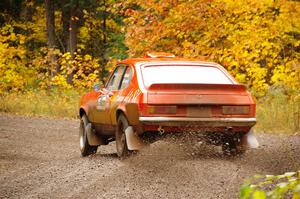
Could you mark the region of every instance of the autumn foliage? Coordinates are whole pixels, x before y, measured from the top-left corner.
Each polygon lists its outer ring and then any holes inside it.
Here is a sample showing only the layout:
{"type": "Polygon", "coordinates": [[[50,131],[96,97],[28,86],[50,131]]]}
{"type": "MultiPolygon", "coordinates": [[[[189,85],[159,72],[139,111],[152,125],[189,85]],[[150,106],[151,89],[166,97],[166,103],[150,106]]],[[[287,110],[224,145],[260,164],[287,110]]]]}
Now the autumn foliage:
{"type": "Polygon", "coordinates": [[[170,51],[182,57],[202,58],[203,56],[210,60],[215,61],[227,67],[237,80],[248,85],[257,97],[264,96],[268,91],[271,86],[282,86],[288,89],[295,90],[300,89],[300,1],[248,0],[221,0],[209,1],[205,0],[175,1],[174,0],[162,1],[158,4],[156,0],[142,1],[134,1],[138,8],[128,13],[129,17],[125,20],[129,23],[126,36],[126,43],[129,48],[129,55],[141,55],[146,50],[170,51]]]}
{"type": "MultiPolygon", "coordinates": [[[[172,0],[160,1],[152,0],[146,1],[138,0],[136,1],[107,1],[105,5],[100,2],[88,7],[82,3],[81,14],[70,19],[80,22],[78,29],[78,40],[75,55],[67,51],[62,44],[53,49],[48,49],[47,44],[45,8],[42,4],[37,4],[32,1],[24,1],[23,6],[32,12],[26,21],[21,17],[17,19],[4,13],[0,15],[5,19],[0,28],[0,92],[6,92],[31,89],[68,88],[89,88],[104,78],[117,60],[126,58],[128,56],[139,56],[148,51],[164,51],[171,52],[179,56],[212,60],[226,66],[238,81],[247,85],[257,97],[265,96],[271,88],[281,87],[290,94],[300,89],[300,11],[300,2],[285,0],[278,1],[268,0],[200,0],[180,1],[172,0]]],[[[57,44],[61,43],[60,35],[63,30],[60,26],[63,12],[57,9],[55,15],[57,38],[57,44]]]]}
{"type": "Polygon", "coordinates": [[[122,16],[119,12],[116,1],[106,1],[106,5],[98,1],[51,1],[55,6],[54,14],[55,24],[54,30],[55,38],[50,47],[48,42],[46,22],[46,8],[43,2],[29,0],[25,0],[18,4],[14,1],[8,1],[5,3],[13,2],[10,9],[5,10],[0,12],[0,94],[19,91],[24,92],[35,90],[58,90],[73,89],[80,90],[90,88],[95,84],[105,80],[108,72],[116,61],[127,57],[122,26],[122,16]],[[69,25],[75,23],[76,32],[72,33],[74,26],[69,25]],[[71,43],[75,43],[75,46],[70,47],[71,43]],[[73,10],[77,12],[72,16],[73,10]]]}
{"type": "MultiPolygon", "coordinates": [[[[255,128],[260,132],[299,132],[300,128],[300,0],[126,0],[48,0],[44,1],[24,0],[0,0],[0,112],[75,118],[78,111],[77,105],[81,92],[90,88],[97,83],[103,83],[108,74],[118,61],[125,58],[142,56],[146,51],[161,51],[170,52],[180,57],[205,59],[220,63],[241,83],[246,84],[257,99],[257,113],[258,123],[255,128]],[[49,42],[49,22],[54,25],[50,35],[53,41],[49,42]]],[[[300,198],[300,171],[277,176],[261,176],[256,183],[247,183],[241,187],[241,198],[280,198],[286,194],[294,198],[300,198]]]]}

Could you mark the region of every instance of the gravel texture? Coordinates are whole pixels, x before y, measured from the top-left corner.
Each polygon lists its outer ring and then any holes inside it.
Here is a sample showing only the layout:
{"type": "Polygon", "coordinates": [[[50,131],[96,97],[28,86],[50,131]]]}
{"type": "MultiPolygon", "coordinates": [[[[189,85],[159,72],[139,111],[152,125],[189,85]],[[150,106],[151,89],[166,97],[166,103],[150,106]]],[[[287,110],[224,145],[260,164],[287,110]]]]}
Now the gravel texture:
{"type": "Polygon", "coordinates": [[[264,134],[258,134],[260,145],[258,149],[248,151],[245,155],[233,158],[224,157],[219,147],[193,142],[178,142],[171,139],[163,140],[155,143],[126,160],[119,160],[116,155],[115,143],[99,147],[97,154],[84,158],[80,157],[78,135],[79,120],[72,120],[37,118],[0,114],[0,198],[171,198],[239,198],[239,186],[248,178],[256,174],[279,174],[300,169],[300,136],[296,136],[264,134]]]}

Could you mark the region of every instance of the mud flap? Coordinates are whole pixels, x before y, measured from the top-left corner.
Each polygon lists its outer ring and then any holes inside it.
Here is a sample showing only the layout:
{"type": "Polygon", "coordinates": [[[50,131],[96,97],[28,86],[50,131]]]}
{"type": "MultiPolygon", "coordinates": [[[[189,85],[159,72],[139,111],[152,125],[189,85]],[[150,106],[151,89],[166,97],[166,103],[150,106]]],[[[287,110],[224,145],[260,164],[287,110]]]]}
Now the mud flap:
{"type": "Polygon", "coordinates": [[[139,150],[146,146],[146,145],[139,137],[134,131],[132,126],[128,126],[125,131],[126,140],[127,146],[129,150],[139,150]]]}
{"type": "Polygon", "coordinates": [[[242,141],[242,143],[243,147],[250,148],[258,148],[259,146],[258,140],[257,139],[252,130],[250,130],[247,134],[243,136],[242,141]]]}
{"type": "Polygon", "coordinates": [[[86,127],[87,137],[89,145],[93,146],[97,146],[105,144],[103,140],[97,135],[96,134],[92,128],[92,125],[89,123],[86,127]]]}

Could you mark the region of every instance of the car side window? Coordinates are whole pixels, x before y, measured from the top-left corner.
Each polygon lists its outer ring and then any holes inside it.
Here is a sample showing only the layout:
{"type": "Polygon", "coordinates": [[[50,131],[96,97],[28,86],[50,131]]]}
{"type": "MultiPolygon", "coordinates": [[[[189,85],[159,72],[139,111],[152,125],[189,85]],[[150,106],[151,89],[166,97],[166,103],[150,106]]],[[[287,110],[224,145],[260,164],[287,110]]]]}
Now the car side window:
{"type": "Polygon", "coordinates": [[[124,89],[124,88],[128,87],[131,81],[132,75],[132,71],[131,67],[128,66],[126,70],[123,78],[122,81],[120,89],[124,89]]]}
{"type": "Polygon", "coordinates": [[[124,73],[124,71],[126,68],[126,66],[122,65],[123,66],[118,66],[115,70],[110,78],[110,79],[106,86],[106,89],[110,91],[114,90],[118,90],[120,83],[121,80],[124,73]]]}

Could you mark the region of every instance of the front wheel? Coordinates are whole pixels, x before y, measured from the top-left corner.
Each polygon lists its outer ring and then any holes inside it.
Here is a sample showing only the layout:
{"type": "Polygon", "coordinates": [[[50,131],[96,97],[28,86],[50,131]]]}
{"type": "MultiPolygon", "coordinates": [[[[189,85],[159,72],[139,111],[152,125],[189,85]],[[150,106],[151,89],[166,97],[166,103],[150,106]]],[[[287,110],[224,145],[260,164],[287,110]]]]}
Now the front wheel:
{"type": "Polygon", "coordinates": [[[90,124],[86,115],[83,115],[81,118],[80,123],[79,134],[79,138],[80,146],[81,156],[83,157],[96,153],[97,151],[98,146],[92,146],[88,143],[87,134],[87,128],[90,124]]]}
{"type": "Polygon", "coordinates": [[[123,114],[120,114],[119,118],[118,116],[116,131],[115,136],[116,140],[116,144],[117,154],[119,158],[124,158],[130,155],[132,151],[128,149],[128,147],[127,145],[125,131],[128,126],[128,122],[126,118],[123,114]]]}

